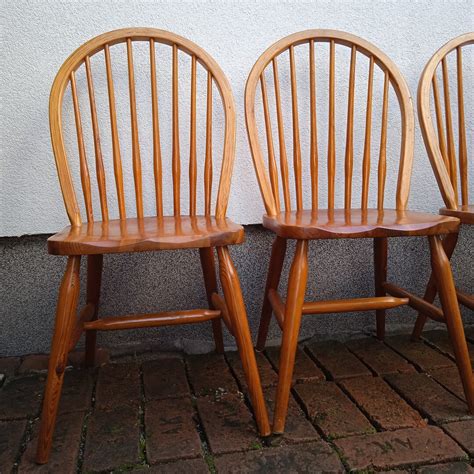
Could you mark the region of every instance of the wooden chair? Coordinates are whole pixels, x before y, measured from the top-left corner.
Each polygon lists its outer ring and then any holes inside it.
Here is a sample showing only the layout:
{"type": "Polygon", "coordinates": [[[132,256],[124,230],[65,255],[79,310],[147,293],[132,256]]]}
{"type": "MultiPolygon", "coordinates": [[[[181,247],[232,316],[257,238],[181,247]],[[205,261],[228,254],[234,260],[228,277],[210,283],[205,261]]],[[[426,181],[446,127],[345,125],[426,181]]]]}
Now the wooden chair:
{"type": "Polygon", "coordinates": [[[272,313],[283,332],[279,365],[279,376],[273,425],[273,432],[282,433],[284,429],[298,337],[302,315],[341,312],[376,310],[377,334],[381,340],[384,336],[385,310],[402,305],[409,305],[437,320],[444,320],[443,312],[426,301],[387,281],[387,237],[427,236],[430,244],[432,269],[437,278],[441,300],[470,411],[474,413],[474,382],[450,266],[439,236],[458,232],[459,222],[457,218],[406,211],[413,157],[414,115],[409,90],[397,67],[385,54],[368,42],[350,34],[331,30],[308,30],[291,35],[278,41],[267,49],[256,62],[248,78],[245,95],[247,130],[255,168],[266,211],[262,224],[276,234],[272,250],[256,349],[263,350],[272,313]],[[308,266],[308,240],[337,238],[373,238],[374,248],[375,297],[328,301],[305,302],[308,266]],[[346,132],[343,167],[344,181],[343,206],[337,209],[336,152],[336,49],[341,50],[349,47],[347,72],[348,94],[343,106],[347,111],[345,127],[346,132]],[[400,116],[401,141],[395,202],[395,209],[387,209],[384,205],[386,178],[390,162],[387,156],[387,135],[394,130],[388,128],[390,90],[396,94],[400,116]],[[316,83],[316,58],[323,57],[324,48],[328,55],[329,78],[325,87],[328,97],[328,123],[324,130],[327,134],[327,155],[323,158],[318,142],[317,112],[327,105],[317,107],[317,92],[322,86],[316,83]],[[354,106],[356,93],[356,61],[363,62],[369,71],[364,92],[366,108],[362,134],[363,152],[359,162],[354,146],[355,132],[354,106]],[[376,66],[381,79],[380,136],[377,143],[378,161],[373,164],[371,158],[372,129],[374,125],[373,100],[375,94],[374,77],[376,66]],[[277,293],[288,239],[296,239],[296,250],[290,270],[286,301],[277,293]],[[296,60],[297,51],[306,64],[304,83],[309,85],[309,93],[303,103],[310,123],[300,123],[302,101],[298,102],[298,88],[296,60]],[[285,134],[283,95],[279,70],[284,61],[289,61],[287,102],[291,104],[291,131],[285,134]],[[361,195],[358,200],[353,197],[355,163],[360,163],[361,195]],[[374,187],[376,182],[375,208],[369,208],[370,167],[375,168],[374,187]],[[309,153],[304,161],[300,135],[306,131],[309,136],[309,153]],[[259,108],[264,122],[261,128],[257,127],[256,111],[257,87],[262,104],[259,108]],[[269,82],[266,78],[267,68],[273,77],[274,108],[270,107],[269,82]],[[323,208],[322,191],[317,184],[325,179],[327,175],[327,208],[323,208]],[[293,164],[288,163],[286,144],[291,135],[293,164]],[[292,204],[290,184],[293,180],[296,198],[292,204]],[[266,142],[267,166],[265,162],[262,142],[266,142]],[[307,188],[303,190],[303,172],[307,177],[307,188]],[[273,133],[278,136],[278,145],[273,144],[273,133]],[[303,207],[305,198],[309,201],[308,208],[303,207]],[[260,140],[260,135],[266,135],[266,140],[260,140]]]}
{"type": "Polygon", "coordinates": [[[238,276],[227,246],[242,243],[244,236],[243,228],[225,218],[230,187],[235,145],[235,114],[233,98],[229,83],[219,66],[204,50],[188,40],[167,31],[145,28],[132,28],[108,32],[85,43],[66,60],[55,78],[50,97],[50,122],[52,143],[64,201],[71,225],[48,240],[49,253],[68,256],[66,271],[60,287],[36,459],[38,463],[46,463],[50,452],[58,405],[68,353],[76,344],[82,332],[86,331],[86,365],[93,365],[97,331],[198,323],[211,320],[217,352],[223,352],[221,320],[235,337],[240,353],[259,430],[262,435],[269,435],[270,429],[238,276]],[[209,309],[142,314],[97,319],[101,281],[103,254],[186,248],[199,248],[209,309]],[[144,180],[138,135],[138,120],[133,51],[137,41],[148,50],[150,78],[146,85],[152,100],[151,112],[153,153],[154,187],[156,214],[152,217],[145,217],[142,184],[144,180]],[[112,52],[120,42],[126,51],[131,124],[132,160],[136,214],[127,208],[124,181],[118,116],[114,86],[112,52]],[[162,143],[158,106],[157,76],[164,71],[157,71],[155,45],[167,50],[171,65],[171,90],[169,94],[172,109],[170,128],[172,132],[172,190],[167,191],[162,176],[162,143]],[[185,216],[180,191],[181,175],[179,109],[179,73],[190,78],[189,161],[189,209],[185,216]],[[113,176],[107,176],[106,157],[101,148],[99,112],[94,85],[91,57],[95,55],[105,67],[110,121],[113,155],[109,160],[113,165],[113,176]],[[63,129],[63,100],[68,86],[72,97],[86,222],[83,221],[73,182],[71,160],[66,153],[63,129]],[[85,74],[89,98],[92,136],[95,153],[95,169],[101,217],[97,221],[94,213],[93,186],[86,153],[84,126],[76,78],[81,67],[85,74]],[[204,71],[205,95],[205,154],[203,168],[204,215],[197,215],[197,183],[198,167],[196,110],[198,73],[204,71]],[[223,120],[223,157],[215,207],[212,213],[213,168],[212,145],[213,90],[216,86],[220,94],[223,120]],[[80,260],[82,255],[87,255],[87,303],[76,320],[76,309],[78,301],[80,260]],[[213,247],[217,248],[223,296],[218,293],[213,247]],[[173,216],[164,216],[164,201],[168,197],[173,203],[173,216]],[[179,71],[179,58],[189,57],[190,71],[179,71]],[[114,179],[116,200],[106,185],[112,186],[114,179]],[[110,219],[110,215],[116,211],[120,219],[110,219]]]}
{"type": "MultiPolygon", "coordinates": [[[[474,225],[474,204],[469,204],[468,181],[468,162],[467,129],[464,109],[463,51],[468,46],[474,44],[474,31],[453,39],[438,50],[428,62],[420,78],[418,89],[418,115],[426,148],[446,207],[440,209],[440,214],[460,218],[461,224],[474,225]],[[455,82],[456,86],[458,114],[458,124],[459,186],[456,160],[455,141],[451,104],[451,98],[449,76],[449,54],[455,52],[456,59],[455,82]],[[444,104],[444,125],[440,93],[438,85],[438,74],[442,77],[444,104]],[[432,89],[437,132],[432,119],[430,101],[430,93],[432,89]],[[459,204],[459,192],[461,201],[459,204]]],[[[452,255],[458,241],[458,233],[447,234],[442,244],[449,259],[452,255]]],[[[415,340],[420,337],[424,326],[429,315],[420,313],[417,319],[413,333],[415,340]]],[[[426,301],[433,302],[437,292],[434,274],[429,281],[424,297],[426,301]]],[[[457,290],[458,301],[474,311],[474,296],[461,291],[457,290]]],[[[468,90],[472,90],[473,84],[468,84],[468,90]]]]}

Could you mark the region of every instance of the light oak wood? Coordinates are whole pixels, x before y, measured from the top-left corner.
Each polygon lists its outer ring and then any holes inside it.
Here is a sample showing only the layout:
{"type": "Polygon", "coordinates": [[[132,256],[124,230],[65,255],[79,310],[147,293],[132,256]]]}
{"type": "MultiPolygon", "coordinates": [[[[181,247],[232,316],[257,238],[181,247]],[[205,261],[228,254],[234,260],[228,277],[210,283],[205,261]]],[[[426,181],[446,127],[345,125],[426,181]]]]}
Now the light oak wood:
{"type": "Polygon", "coordinates": [[[346,143],[345,162],[345,195],[344,208],[349,210],[352,206],[352,189],[353,167],[353,139],[354,105],[355,83],[355,69],[356,65],[357,49],[354,44],[351,49],[350,75],[349,80],[349,89],[348,96],[347,117],[346,143]]]}

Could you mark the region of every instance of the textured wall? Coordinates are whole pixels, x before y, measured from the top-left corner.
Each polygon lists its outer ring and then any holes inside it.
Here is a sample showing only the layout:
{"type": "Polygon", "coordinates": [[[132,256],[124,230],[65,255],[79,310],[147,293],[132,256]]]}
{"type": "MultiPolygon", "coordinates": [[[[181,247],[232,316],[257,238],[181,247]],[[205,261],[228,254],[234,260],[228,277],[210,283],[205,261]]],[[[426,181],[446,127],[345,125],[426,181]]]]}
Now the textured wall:
{"type": "MultiPolygon", "coordinates": [[[[93,36],[112,29],[129,26],[149,26],[170,30],[187,37],[202,46],[216,59],[230,79],[237,102],[238,118],[237,156],[229,215],[240,223],[260,223],[262,207],[246,140],[243,116],[243,96],[246,77],[255,60],[265,48],[282,36],[307,28],[335,28],[355,33],[376,44],[398,64],[414,95],[419,76],[426,61],[436,49],[449,39],[473,28],[474,5],[472,1],[423,1],[401,0],[381,2],[365,1],[222,2],[214,1],[132,1],[60,2],[4,0],[1,8],[2,44],[0,87],[2,99],[1,132],[1,222],[0,235],[7,236],[54,232],[67,223],[58,185],[50,144],[47,113],[49,91],[54,75],[67,56],[78,46],[93,36]]],[[[441,202],[418,130],[411,200],[411,208],[436,211],[441,202]]],[[[143,161],[149,165],[150,150],[146,135],[149,125],[142,125],[141,132],[143,161]]],[[[130,159],[129,137],[122,137],[125,161],[130,159]]],[[[472,88],[466,88],[469,102],[466,111],[473,114],[472,88]]],[[[145,95],[139,99],[139,107],[145,115],[146,99],[145,95]]],[[[127,130],[129,122],[124,104],[123,127],[127,130]]],[[[145,184],[146,198],[152,198],[152,186],[145,184]]],[[[125,173],[127,186],[132,186],[130,169],[125,173]]],[[[465,59],[465,68],[472,73],[472,61],[465,59]]],[[[103,139],[106,153],[110,147],[109,140],[103,139]]],[[[126,85],[126,77],[122,75],[120,87],[126,85]]],[[[320,124],[321,136],[325,135],[324,124],[320,124]]],[[[389,149],[393,161],[398,156],[389,149]]],[[[362,102],[356,112],[363,113],[362,102]]],[[[338,144],[343,142],[338,134],[338,144]]]]}

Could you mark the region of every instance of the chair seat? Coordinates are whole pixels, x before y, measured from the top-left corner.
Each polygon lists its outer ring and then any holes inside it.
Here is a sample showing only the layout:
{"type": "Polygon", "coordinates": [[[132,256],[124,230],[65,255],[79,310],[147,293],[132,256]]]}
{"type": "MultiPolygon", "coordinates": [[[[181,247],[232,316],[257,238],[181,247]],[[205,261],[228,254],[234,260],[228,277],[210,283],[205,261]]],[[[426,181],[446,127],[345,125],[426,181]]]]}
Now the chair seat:
{"type": "Polygon", "coordinates": [[[441,208],[439,212],[443,215],[455,217],[459,218],[462,224],[469,224],[474,225],[474,205],[470,204],[471,205],[464,205],[460,206],[456,209],[441,208]]]}
{"type": "Polygon", "coordinates": [[[331,210],[321,209],[316,211],[306,210],[280,213],[276,216],[264,215],[263,220],[263,225],[281,237],[295,239],[324,239],[405,236],[447,234],[458,231],[459,220],[452,217],[417,212],[386,209],[382,210],[370,209],[363,211],[359,209],[337,209],[331,210]]]}
{"type": "Polygon", "coordinates": [[[244,232],[243,227],[232,222],[228,219],[219,219],[207,216],[167,216],[161,217],[131,218],[120,220],[101,221],[86,223],[76,227],[69,226],[48,239],[48,252],[57,255],[80,255],[114,253],[137,252],[143,251],[220,246],[241,243],[244,239],[244,232]]]}

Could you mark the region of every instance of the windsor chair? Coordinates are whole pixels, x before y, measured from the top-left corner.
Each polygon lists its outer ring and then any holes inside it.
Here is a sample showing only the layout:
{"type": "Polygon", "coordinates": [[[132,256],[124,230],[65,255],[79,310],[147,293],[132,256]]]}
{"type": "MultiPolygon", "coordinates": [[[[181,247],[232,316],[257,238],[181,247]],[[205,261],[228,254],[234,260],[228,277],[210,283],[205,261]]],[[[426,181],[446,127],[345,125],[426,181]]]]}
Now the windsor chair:
{"type": "MultiPolygon", "coordinates": [[[[426,148],[446,207],[440,209],[440,214],[459,218],[462,225],[474,225],[474,205],[469,203],[467,129],[465,115],[464,84],[463,75],[463,51],[466,47],[474,44],[474,33],[470,32],[451,40],[438,50],[428,62],[420,78],[418,89],[418,115],[426,148]],[[455,51],[456,60],[456,76],[458,119],[459,161],[459,172],[460,190],[458,184],[458,174],[456,161],[455,142],[451,105],[448,56],[455,51]],[[441,69],[445,112],[444,113],[445,124],[443,124],[443,116],[438,81],[438,73],[441,69]],[[437,135],[432,118],[430,103],[430,90],[432,90],[436,121],[437,135]],[[458,202],[460,193],[461,203],[458,202]]],[[[443,241],[443,245],[448,258],[452,256],[458,240],[458,233],[446,235],[443,241]]],[[[432,303],[437,293],[435,277],[431,275],[424,297],[426,301],[432,303]]],[[[419,313],[413,333],[414,340],[419,338],[429,315],[419,313]]],[[[461,291],[457,290],[458,301],[474,311],[474,296],[461,291]]]]}
{"type": "Polygon", "coordinates": [[[86,365],[93,365],[97,330],[113,330],[195,323],[211,320],[217,352],[223,352],[222,321],[236,339],[242,361],[259,430],[262,435],[269,435],[270,429],[238,276],[227,246],[242,243],[244,236],[243,228],[226,218],[235,144],[235,112],[232,92],[227,79],[217,63],[202,49],[187,39],[166,31],[146,28],[131,28],[109,32],[92,39],[80,47],[68,58],[60,69],[53,84],[50,99],[50,123],[52,143],[63,197],[71,225],[48,240],[48,249],[51,254],[68,256],[66,269],[60,288],[36,458],[38,463],[47,463],[49,455],[68,352],[77,344],[82,332],[86,332],[86,365]],[[199,249],[209,309],[130,315],[97,319],[104,254],[185,248],[199,249]],[[148,48],[148,86],[151,94],[152,150],[156,215],[146,217],[144,211],[142,164],[138,130],[137,98],[133,50],[137,42],[148,48]],[[117,95],[114,88],[112,50],[121,44],[126,51],[131,129],[133,178],[136,213],[127,208],[122,161],[119,113],[116,106],[117,95]],[[156,46],[166,48],[171,65],[171,82],[172,182],[172,191],[165,193],[163,144],[159,121],[157,76],[164,71],[157,71],[156,46]],[[181,170],[179,111],[179,57],[183,54],[190,58],[189,153],[189,201],[188,214],[184,213],[180,194],[181,170]],[[92,58],[96,54],[105,71],[110,118],[112,149],[110,180],[115,180],[116,200],[107,188],[107,167],[103,144],[100,138],[100,123],[93,77],[92,58]],[[71,92],[77,137],[80,174],[86,222],[83,222],[71,169],[71,158],[66,152],[63,130],[63,101],[68,85],[71,92]],[[101,220],[95,220],[91,176],[86,154],[85,135],[76,77],[81,66],[85,71],[88,92],[101,220]],[[198,160],[197,134],[197,75],[202,70],[204,75],[205,144],[203,172],[204,213],[198,216],[197,188],[198,160]],[[213,166],[213,87],[219,90],[222,105],[223,127],[223,156],[215,206],[212,214],[213,166]],[[81,255],[87,255],[87,303],[76,320],[80,278],[81,255]],[[223,295],[219,294],[215,269],[214,246],[217,250],[223,295]],[[165,201],[168,196],[173,205],[173,216],[164,215],[165,201]],[[112,204],[118,212],[119,219],[111,219],[112,204]]]}
{"type": "Polygon", "coordinates": [[[456,358],[470,411],[474,413],[474,383],[450,266],[439,235],[458,233],[459,220],[450,216],[432,215],[407,210],[413,156],[414,116],[409,90],[397,67],[387,56],[369,42],[347,33],[330,30],[308,30],[291,35],[278,41],[267,49],[256,62],[248,77],[245,95],[245,108],[248,136],[254,164],[266,211],[262,224],[276,234],[272,249],[256,349],[264,350],[272,312],[282,331],[279,375],[273,424],[273,431],[278,434],[284,431],[292,375],[302,315],[376,310],[377,338],[384,338],[386,309],[407,304],[437,320],[444,319],[443,312],[419,297],[387,281],[387,241],[389,237],[427,236],[430,244],[432,269],[438,281],[441,301],[450,335],[456,349],[456,358]],[[338,239],[343,238],[373,238],[375,297],[313,302],[305,301],[308,266],[308,241],[316,239],[338,239]],[[344,106],[347,111],[345,127],[346,133],[343,168],[344,190],[341,208],[336,207],[337,188],[336,171],[336,48],[348,48],[348,94],[344,106]],[[376,66],[380,71],[381,94],[380,132],[375,178],[377,189],[374,208],[369,207],[369,191],[372,145],[372,131],[374,124],[373,102],[375,94],[374,77],[376,66]],[[355,133],[356,61],[365,62],[368,72],[367,85],[362,92],[365,98],[364,130],[361,134],[362,154],[360,162],[356,162],[355,133]],[[384,206],[386,179],[389,169],[387,135],[399,129],[400,153],[394,210],[384,206]],[[321,171],[317,116],[323,107],[317,108],[318,91],[328,96],[327,149],[326,169],[321,171]],[[300,123],[301,104],[298,100],[297,64],[296,59],[297,50],[304,59],[305,83],[310,85],[304,104],[309,117],[308,125],[300,123]],[[277,293],[288,239],[296,239],[296,249],[290,269],[286,301],[277,293]],[[323,47],[327,50],[329,77],[324,92],[316,82],[316,60],[323,47]],[[388,129],[390,87],[396,95],[400,114],[400,125],[388,129]],[[291,129],[285,134],[282,84],[288,84],[287,103],[291,103],[291,129]],[[361,185],[361,200],[353,200],[353,175],[360,163],[361,185]],[[275,102],[272,110],[269,104],[269,83],[266,79],[267,68],[273,73],[273,94],[275,102]],[[308,159],[304,161],[300,135],[305,132],[309,135],[308,159]],[[327,208],[323,208],[323,195],[318,183],[323,180],[323,171],[327,177],[327,208]],[[258,128],[256,114],[257,88],[260,88],[259,107],[264,123],[258,128]],[[284,60],[289,69],[287,82],[282,82],[279,68],[284,60]],[[287,157],[287,142],[291,135],[293,167],[287,157]],[[278,145],[273,145],[273,126],[275,114],[278,145]],[[262,143],[266,143],[268,167],[265,163],[262,143]],[[293,179],[295,200],[291,195],[289,178],[293,179]],[[303,207],[305,198],[309,201],[308,208],[303,207]],[[303,183],[308,183],[304,192],[303,183]]]}

